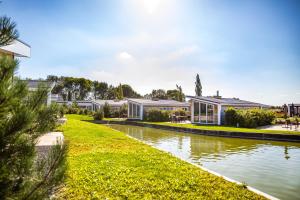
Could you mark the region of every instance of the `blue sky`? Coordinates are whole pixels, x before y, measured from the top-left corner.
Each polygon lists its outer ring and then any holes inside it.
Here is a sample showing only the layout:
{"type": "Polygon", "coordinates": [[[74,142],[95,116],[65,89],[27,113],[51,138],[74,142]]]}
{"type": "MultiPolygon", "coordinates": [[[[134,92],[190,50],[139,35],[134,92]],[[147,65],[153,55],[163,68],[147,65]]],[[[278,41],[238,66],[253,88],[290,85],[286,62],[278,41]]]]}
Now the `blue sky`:
{"type": "Polygon", "coordinates": [[[152,89],[161,88],[168,89],[175,88],[176,84],[182,85],[184,93],[194,95],[194,81],[196,73],[200,74],[204,95],[214,95],[218,89],[223,97],[236,97],[268,104],[279,105],[292,102],[300,102],[300,2],[296,0],[191,0],[93,0],[86,1],[72,0],[53,0],[49,1],[27,0],[4,0],[0,5],[0,13],[11,17],[17,23],[21,38],[32,46],[32,58],[22,58],[18,73],[21,77],[44,78],[49,74],[82,77],[103,81],[116,85],[120,83],[127,83],[131,85],[141,94],[149,93],[152,89]]]}

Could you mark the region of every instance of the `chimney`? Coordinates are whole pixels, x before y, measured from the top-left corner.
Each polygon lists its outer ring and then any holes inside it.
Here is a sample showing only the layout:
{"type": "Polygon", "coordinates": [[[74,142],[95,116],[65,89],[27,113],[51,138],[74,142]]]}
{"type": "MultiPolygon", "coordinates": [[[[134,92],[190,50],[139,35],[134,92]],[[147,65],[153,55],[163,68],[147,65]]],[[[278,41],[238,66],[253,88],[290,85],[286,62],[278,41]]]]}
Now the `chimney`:
{"type": "Polygon", "coordinates": [[[219,97],[219,90],[217,90],[217,95],[215,96],[219,97]]]}

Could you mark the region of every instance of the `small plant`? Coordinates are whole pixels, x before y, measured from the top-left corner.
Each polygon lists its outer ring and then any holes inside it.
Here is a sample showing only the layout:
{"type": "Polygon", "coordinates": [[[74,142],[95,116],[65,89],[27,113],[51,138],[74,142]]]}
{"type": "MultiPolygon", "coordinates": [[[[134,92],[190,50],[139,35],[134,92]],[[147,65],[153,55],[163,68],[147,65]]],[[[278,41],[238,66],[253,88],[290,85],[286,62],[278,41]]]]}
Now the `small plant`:
{"type": "Polygon", "coordinates": [[[106,101],[103,107],[103,111],[104,117],[108,118],[111,117],[112,113],[111,111],[111,107],[106,101]]]}
{"type": "Polygon", "coordinates": [[[104,114],[102,109],[101,109],[97,111],[96,111],[93,116],[94,120],[102,120],[104,118],[104,114]]]}

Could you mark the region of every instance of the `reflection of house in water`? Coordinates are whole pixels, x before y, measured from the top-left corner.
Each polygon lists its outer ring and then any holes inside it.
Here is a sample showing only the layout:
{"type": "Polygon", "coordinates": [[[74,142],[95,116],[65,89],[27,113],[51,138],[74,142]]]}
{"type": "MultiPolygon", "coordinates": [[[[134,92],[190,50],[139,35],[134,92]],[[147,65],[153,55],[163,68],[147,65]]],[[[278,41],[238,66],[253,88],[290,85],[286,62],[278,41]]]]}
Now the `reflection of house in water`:
{"type": "Polygon", "coordinates": [[[191,157],[198,158],[199,160],[202,156],[200,155],[205,155],[206,158],[208,155],[215,156],[223,156],[240,152],[241,150],[246,151],[250,151],[256,148],[261,144],[265,144],[265,141],[253,140],[243,140],[243,141],[242,145],[240,139],[228,138],[219,137],[205,136],[191,135],[190,138],[190,147],[191,157]]]}

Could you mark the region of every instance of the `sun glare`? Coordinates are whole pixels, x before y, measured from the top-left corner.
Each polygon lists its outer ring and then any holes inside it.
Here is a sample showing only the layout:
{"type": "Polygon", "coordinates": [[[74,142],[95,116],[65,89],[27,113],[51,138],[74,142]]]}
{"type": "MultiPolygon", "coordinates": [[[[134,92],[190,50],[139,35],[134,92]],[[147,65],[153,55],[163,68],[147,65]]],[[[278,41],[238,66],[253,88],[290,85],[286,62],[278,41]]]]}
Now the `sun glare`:
{"type": "Polygon", "coordinates": [[[152,14],[156,12],[159,7],[161,3],[162,0],[143,0],[143,4],[148,14],[152,14]]]}

